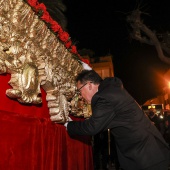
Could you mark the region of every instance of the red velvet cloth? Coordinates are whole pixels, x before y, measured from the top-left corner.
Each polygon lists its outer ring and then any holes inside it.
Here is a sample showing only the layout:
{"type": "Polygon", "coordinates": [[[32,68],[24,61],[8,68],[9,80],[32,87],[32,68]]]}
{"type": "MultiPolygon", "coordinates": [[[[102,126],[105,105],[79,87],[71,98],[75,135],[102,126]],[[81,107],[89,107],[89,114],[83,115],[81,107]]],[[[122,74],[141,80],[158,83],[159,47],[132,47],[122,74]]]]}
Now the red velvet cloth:
{"type": "Polygon", "coordinates": [[[0,82],[1,86],[0,95],[0,157],[0,170],[93,170],[93,162],[92,155],[91,138],[86,136],[78,136],[74,139],[69,137],[65,128],[62,124],[56,124],[49,119],[49,112],[47,107],[46,98],[46,94],[42,89],[42,95],[43,103],[41,106],[29,105],[21,105],[18,101],[12,100],[6,96],[6,89],[10,89],[11,87],[8,83],[10,79],[10,75],[0,75],[0,82]]]}

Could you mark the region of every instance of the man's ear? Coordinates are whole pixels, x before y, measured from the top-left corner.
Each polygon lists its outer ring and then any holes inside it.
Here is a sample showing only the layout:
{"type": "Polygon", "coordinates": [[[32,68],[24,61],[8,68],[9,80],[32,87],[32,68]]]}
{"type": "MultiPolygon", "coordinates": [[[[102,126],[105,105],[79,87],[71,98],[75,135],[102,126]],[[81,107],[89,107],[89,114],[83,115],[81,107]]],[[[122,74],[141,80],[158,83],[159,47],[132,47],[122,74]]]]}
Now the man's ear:
{"type": "Polygon", "coordinates": [[[89,83],[88,87],[89,85],[89,90],[93,90],[92,89],[93,84],[92,83],[89,83]]]}

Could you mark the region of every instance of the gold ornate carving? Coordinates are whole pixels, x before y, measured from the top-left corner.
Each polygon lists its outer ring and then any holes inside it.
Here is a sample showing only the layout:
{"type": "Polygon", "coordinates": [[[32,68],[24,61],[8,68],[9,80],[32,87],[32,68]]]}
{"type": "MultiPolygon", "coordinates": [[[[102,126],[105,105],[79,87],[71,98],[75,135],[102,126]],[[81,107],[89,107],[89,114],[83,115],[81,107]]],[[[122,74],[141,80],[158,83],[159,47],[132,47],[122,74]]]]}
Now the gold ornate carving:
{"type": "Polygon", "coordinates": [[[28,4],[21,0],[0,0],[0,74],[7,73],[11,74],[11,78],[9,82],[12,88],[7,90],[6,93],[10,98],[14,98],[21,103],[27,103],[38,104],[42,102],[40,95],[40,87],[42,87],[47,93],[46,99],[48,103],[50,117],[52,121],[59,123],[63,123],[67,121],[71,107],[70,100],[76,89],[74,79],[78,72],[79,72],[83,69],[81,64],[75,59],[74,54],[70,53],[56,36],[51,32],[43,21],[41,21],[28,4]]]}

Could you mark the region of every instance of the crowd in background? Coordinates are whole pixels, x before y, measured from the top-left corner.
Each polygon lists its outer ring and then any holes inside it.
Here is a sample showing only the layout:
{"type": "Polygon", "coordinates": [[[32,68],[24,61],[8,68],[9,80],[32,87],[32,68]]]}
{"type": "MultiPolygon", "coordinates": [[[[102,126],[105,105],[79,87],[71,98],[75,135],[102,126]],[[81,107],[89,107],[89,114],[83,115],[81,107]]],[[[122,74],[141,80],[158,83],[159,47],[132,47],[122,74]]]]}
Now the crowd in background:
{"type": "Polygon", "coordinates": [[[167,110],[162,113],[157,114],[156,111],[156,109],[151,108],[147,113],[147,115],[153,124],[155,125],[162,135],[167,143],[170,145],[170,111],[168,110],[167,110]]]}

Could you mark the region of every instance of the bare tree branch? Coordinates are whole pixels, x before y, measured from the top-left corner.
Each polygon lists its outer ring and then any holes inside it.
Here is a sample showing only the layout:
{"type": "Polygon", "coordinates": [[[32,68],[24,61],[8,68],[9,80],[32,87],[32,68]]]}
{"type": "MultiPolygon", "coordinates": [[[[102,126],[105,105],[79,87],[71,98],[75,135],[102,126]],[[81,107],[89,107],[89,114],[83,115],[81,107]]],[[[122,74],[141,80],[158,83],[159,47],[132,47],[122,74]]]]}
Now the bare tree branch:
{"type": "Polygon", "coordinates": [[[127,17],[127,21],[130,25],[132,29],[131,37],[136,40],[141,42],[142,43],[146,43],[146,44],[155,46],[156,50],[157,50],[158,56],[160,59],[162,61],[168,64],[170,64],[170,59],[167,55],[166,57],[164,53],[165,51],[170,57],[170,47],[168,47],[168,44],[164,41],[160,42],[156,34],[144,24],[143,23],[142,19],[141,21],[141,16],[142,12],[138,9],[136,10],[135,10],[127,17]]]}

